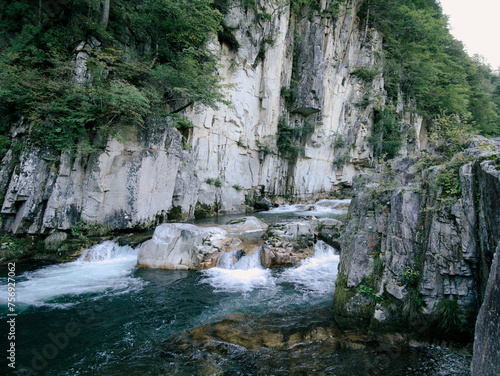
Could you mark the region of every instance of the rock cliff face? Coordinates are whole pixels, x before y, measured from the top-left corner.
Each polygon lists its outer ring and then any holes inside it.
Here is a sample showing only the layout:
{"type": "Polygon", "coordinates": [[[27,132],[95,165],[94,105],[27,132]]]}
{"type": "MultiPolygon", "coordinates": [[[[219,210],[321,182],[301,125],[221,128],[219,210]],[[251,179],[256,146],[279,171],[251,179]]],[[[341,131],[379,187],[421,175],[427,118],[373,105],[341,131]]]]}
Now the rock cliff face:
{"type": "MultiPolygon", "coordinates": [[[[302,16],[293,15],[288,6],[275,7],[274,2],[260,1],[258,11],[272,16],[260,19],[256,11],[239,7],[232,7],[226,21],[240,45],[237,52],[215,42],[213,47],[219,51],[222,64],[219,74],[233,87],[227,92],[231,105],[223,105],[217,110],[203,109],[184,111],[196,127],[179,131],[168,120],[151,120],[147,127],[125,137],[101,141],[101,151],[88,155],[58,155],[46,150],[19,147],[28,143],[28,125],[21,123],[13,132],[14,148],[4,157],[0,178],[0,190],[5,193],[1,211],[3,231],[17,233],[49,233],[55,230],[67,230],[80,221],[109,224],[116,229],[150,227],[168,217],[178,219],[199,214],[242,212],[245,208],[245,196],[282,195],[304,201],[325,195],[343,185],[350,185],[354,174],[370,163],[371,154],[365,140],[371,129],[373,106],[384,102],[383,79],[379,73],[369,83],[358,77],[356,72],[363,68],[377,70],[376,53],[381,51],[381,38],[374,30],[359,28],[355,16],[356,1],[349,1],[337,12],[326,12],[327,2],[323,1],[320,10],[309,10],[302,16]]],[[[76,55],[80,74],[85,74],[85,53],[76,55]]],[[[98,48],[96,41],[85,44],[89,48],[98,48]]]]}
{"type": "Polygon", "coordinates": [[[466,327],[471,328],[482,300],[494,251],[500,239],[498,232],[499,214],[498,206],[500,175],[498,164],[499,142],[476,139],[474,147],[456,156],[449,162],[427,168],[428,156],[397,159],[374,174],[361,176],[356,183],[357,194],[349,210],[351,218],[346,229],[334,300],[336,320],[346,327],[361,325],[373,328],[409,328],[416,332],[432,330],[446,334],[461,332],[468,336],[466,327]]]}
{"type": "Polygon", "coordinates": [[[500,307],[499,303],[500,299],[500,244],[497,248],[495,256],[491,267],[489,280],[486,291],[484,301],[479,313],[475,331],[474,354],[472,362],[472,376],[500,375],[500,342],[498,339],[498,334],[500,330],[500,307]]]}

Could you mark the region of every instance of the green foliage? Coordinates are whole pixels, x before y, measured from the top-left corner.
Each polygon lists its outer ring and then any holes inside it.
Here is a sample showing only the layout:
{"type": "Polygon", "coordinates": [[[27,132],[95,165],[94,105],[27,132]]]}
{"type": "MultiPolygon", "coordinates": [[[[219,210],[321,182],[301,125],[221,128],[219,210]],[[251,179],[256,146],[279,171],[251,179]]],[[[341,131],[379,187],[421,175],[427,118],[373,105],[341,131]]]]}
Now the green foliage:
{"type": "Polygon", "coordinates": [[[23,257],[27,255],[31,252],[29,243],[27,237],[20,238],[11,236],[8,236],[0,238],[0,257],[4,260],[16,260],[23,257]]]}
{"type": "Polygon", "coordinates": [[[259,20],[263,20],[270,21],[272,19],[272,15],[268,13],[257,13],[257,19],[259,20]]]}
{"type": "Polygon", "coordinates": [[[11,144],[11,139],[3,135],[0,135],[0,161],[1,161],[9,149],[11,144]]]}
{"type": "Polygon", "coordinates": [[[341,155],[334,160],[333,164],[336,168],[340,170],[341,169],[347,164],[351,161],[351,157],[348,155],[341,155]]]}
{"type": "Polygon", "coordinates": [[[256,201],[257,201],[257,197],[253,195],[245,195],[245,205],[253,207],[256,201]]]}
{"type": "Polygon", "coordinates": [[[466,53],[461,42],[454,39],[447,28],[447,17],[443,15],[439,3],[434,0],[423,1],[417,0],[363,0],[358,9],[358,17],[365,23],[376,28],[383,35],[384,53],[384,65],[383,72],[386,89],[390,98],[396,101],[400,92],[407,98],[415,99],[421,112],[431,117],[441,113],[450,114],[457,114],[475,125],[476,130],[486,135],[498,135],[500,131],[499,125],[500,103],[495,95],[498,90],[499,77],[477,59],[470,58],[466,53]]]}
{"type": "Polygon", "coordinates": [[[231,187],[237,191],[242,191],[243,189],[244,188],[240,185],[234,185],[231,187]]]}
{"type": "Polygon", "coordinates": [[[375,111],[374,123],[371,136],[369,137],[368,141],[373,150],[374,157],[378,158],[385,155],[386,160],[393,158],[397,155],[402,144],[401,131],[400,132],[401,127],[394,112],[388,109],[384,109],[375,111]]]}
{"type": "Polygon", "coordinates": [[[241,137],[240,137],[237,142],[237,146],[239,147],[246,148],[246,147],[241,137]]]}
{"type": "Polygon", "coordinates": [[[236,53],[239,49],[240,48],[240,44],[236,38],[234,33],[235,29],[235,28],[230,27],[224,22],[222,22],[222,30],[219,30],[217,35],[219,43],[224,44],[228,46],[230,50],[236,53]]]}
{"type": "Polygon", "coordinates": [[[218,188],[222,187],[222,183],[220,179],[218,178],[212,179],[214,178],[207,178],[205,181],[206,184],[213,185],[218,188]]]}
{"type": "Polygon", "coordinates": [[[268,45],[272,46],[274,45],[274,41],[275,40],[270,37],[266,37],[268,38],[263,38],[260,43],[259,51],[252,66],[253,66],[253,68],[257,67],[258,64],[264,60],[268,45]]]}
{"type": "Polygon", "coordinates": [[[436,181],[438,185],[442,187],[441,197],[437,199],[445,199],[448,197],[458,196],[461,194],[462,190],[460,175],[460,168],[471,160],[471,157],[468,157],[463,154],[457,154],[452,160],[445,165],[443,167],[439,172],[436,177],[436,181]]]}
{"type": "Polygon", "coordinates": [[[367,83],[368,83],[372,82],[379,72],[376,68],[372,68],[372,69],[364,67],[360,67],[353,71],[351,74],[359,78],[367,83]]]}
{"type": "Polygon", "coordinates": [[[460,315],[462,311],[457,301],[447,298],[443,298],[435,305],[433,311],[433,315],[439,329],[446,333],[454,332],[460,329],[461,325],[460,315]]]}
{"type": "Polygon", "coordinates": [[[291,160],[296,159],[299,155],[303,155],[305,150],[303,145],[308,134],[314,131],[314,126],[307,122],[301,127],[292,127],[288,125],[288,122],[285,116],[281,116],[278,122],[278,130],[277,147],[280,154],[284,157],[291,160]]]}
{"type": "Polygon", "coordinates": [[[108,26],[105,31],[100,23],[101,2],[97,0],[82,0],[43,2],[24,0],[9,0],[0,7],[0,76],[0,135],[5,135],[12,123],[23,117],[31,124],[33,142],[59,150],[73,150],[79,147],[91,152],[94,137],[98,134],[105,136],[116,133],[125,127],[142,126],[146,117],[153,114],[162,116],[183,106],[197,104],[215,107],[221,102],[226,103],[220,77],[214,74],[218,66],[218,58],[207,46],[208,38],[222,30],[222,16],[210,0],[147,0],[137,4],[127,1],[112,2],[108,26]],[[92,36],[102,43],[99,48],[84,47],[88,57],[86,67],[86,81],[75,81],[75,47],[81,41],[88,41],[92,36]],[[145,51],[123,50],[116,48],[124,45],[124,38],[129,46],[146,46],[145,51]]]}
{"type": "Polygon", "coordinates": [[[410,267],[410,266],[405,269],[401,271],[400,278],[402,282],[404,285],[415,289],[419,281],[420,275],[419,271],[414,268],[416,267],[410,267]]]}
{"type": "Polygon", "coordinates": [[[445,168],[441,170],[437,176],[437,182],[443,189],[442,196],[458,196],[461,192],[461,184],[459,176],[459,172],[458,169],[450,168],[445,168]]]}
{"type": "Polygon", "coordinates": [[[281,96],[284,98],[285,104],[289,109],[292,108],[298,98],[298,94],[296,88],[296,87],[298,83],[293,81],[292,81],[290,89],[285,86],[284,85],[281,89],[281,96]]]}
{"type": "Polygon", "coordinates": [[[469,144],[471,128],[468,124],[463,122],[455,115],[438,115],[432,124],[429,139],[433,147],[438,151],[442,153],[448,160],[458,153],[465,150],[469,144]]]}
{"type": "Polygon", "coordinates": [[[332,142],[332,146],[336,149],[338,149],[346,146],[347,144],[346,139],[345,141],[341,133],[335,133],[334,136],[334,141],[332,142]]]}
{"type": "Polygon", "coordinates": [[[366,297],[368,297],[378,302],[383,300],[384,299],[380,296],[377,296],[373,288],[368,286],[364,284],[360,284],[358,290],[360,294],[366,297]]]}
{"type": "MultiPolygon", "coordinates": [[[[175,120],[173,124],[174,127],[181,130],[185,130],[187,129],[194,128],[195,126],[189,118],[185,116],[175,116],[175,120]]],[[[178,114],[173,114],[176,115],[178,114]]]]}
{"type": "Polygon", "coordinates": [[[73,236],[78,238],[85,237],[90,237],[103,236],[109,234],[112,230],[112,226],[105,224],[87,222],[82,220],[79,220],[76,225],[71,228],[71,232],[73,236]]]}

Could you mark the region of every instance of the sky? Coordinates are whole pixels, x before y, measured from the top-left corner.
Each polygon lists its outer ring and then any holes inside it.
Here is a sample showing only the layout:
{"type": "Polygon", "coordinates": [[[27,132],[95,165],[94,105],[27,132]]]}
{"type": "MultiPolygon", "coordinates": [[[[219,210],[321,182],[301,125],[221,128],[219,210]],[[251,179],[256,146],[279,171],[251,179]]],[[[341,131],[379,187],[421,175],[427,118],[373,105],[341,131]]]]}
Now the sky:
{"type": "Polygon", "coordinates": [[[457,39],[463,42],[469,55],[479,54],[483,56],[492,69],[496,69],[500,68],[500,0],[440,0],[444,14],[449,16],[449,22],[452,35],[457,39]]]}

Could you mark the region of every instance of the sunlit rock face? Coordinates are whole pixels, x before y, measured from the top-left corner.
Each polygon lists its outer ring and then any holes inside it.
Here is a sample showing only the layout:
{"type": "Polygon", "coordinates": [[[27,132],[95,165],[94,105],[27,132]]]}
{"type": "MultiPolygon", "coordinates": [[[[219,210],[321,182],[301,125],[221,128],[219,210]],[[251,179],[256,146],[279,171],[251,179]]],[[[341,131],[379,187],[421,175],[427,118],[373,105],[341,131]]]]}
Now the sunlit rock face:
{"type": "MultiPolygon", "coordinates": [[[[189,217],[246,211],[245,196],[269,196],[279,203],[287,200],[308,201],[325,197],[333,190],[351,184],[354,174],[370,165],[371,155],[366,139],[373,123],[373,108],[384,103],[383,78],[376,57],[381,50],[381,39],[375,30],[359,28],[351,0],[334,16],[315,10],[303,15],[293,15],[287,5],[274,10],[275,2],[261,1],[258,10],[272,16],[255,23],[257,15],[252,9],[232,7],[226,21],[240,45],[237,52],[215,40],[212,47],[219,53],[221,65],[218,73],[228,85],[227,97],[232,103],[215,109],[203,108],[187,109],[182,113],[193,122],[194,128],[177,130],[169,119],[150,119],[146,125],[109,140],[95,140],[100,149],[93,154],[61,155],[34,147],[16,156],[11,150],[6,154],[0,175],[0,187],[6,194],[2,210],[3,230],[16,233],[47,233],[71,228],[79,221],[108,224],[117,229],[153,227],[166,219],[181,220],[189,217]],[[280,125],[304,130],[295,135],[293,141],[296,152],[290,152],[279,142],[280,125]],[[379,72],[367,83],[356,74],[361,68],[379,72]]],[[[80,80],[84,80],[87,74],[83,49],[77,55],[80,80]]],[[[13,132],[14,137],[27,138],[28,124],[21,123],[13,132]]],[[[100,48],[94,41],[84,42],[85,49],[100,48]]],[[[321,2],[322,11],[329,2],[321,2]]]]}

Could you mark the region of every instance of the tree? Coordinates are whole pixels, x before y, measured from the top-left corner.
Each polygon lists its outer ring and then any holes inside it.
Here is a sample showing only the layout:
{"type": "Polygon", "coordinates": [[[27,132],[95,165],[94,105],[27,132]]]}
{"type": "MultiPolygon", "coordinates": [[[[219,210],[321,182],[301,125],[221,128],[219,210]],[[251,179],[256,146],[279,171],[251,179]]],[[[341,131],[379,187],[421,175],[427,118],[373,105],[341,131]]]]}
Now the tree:
{"type": "Polygon", "coordinates": [[[104,30],[106,30],[108,24],[109,18],[110,4],[110,0],[104,0],[102,11],[101,20],[101,25],[104,30]]]}

